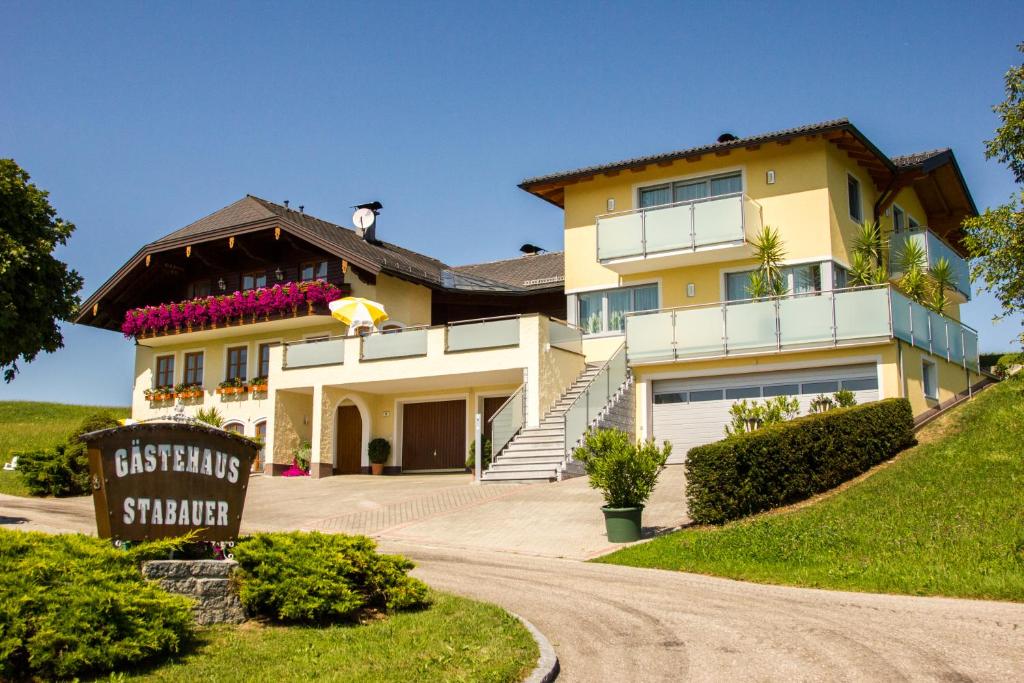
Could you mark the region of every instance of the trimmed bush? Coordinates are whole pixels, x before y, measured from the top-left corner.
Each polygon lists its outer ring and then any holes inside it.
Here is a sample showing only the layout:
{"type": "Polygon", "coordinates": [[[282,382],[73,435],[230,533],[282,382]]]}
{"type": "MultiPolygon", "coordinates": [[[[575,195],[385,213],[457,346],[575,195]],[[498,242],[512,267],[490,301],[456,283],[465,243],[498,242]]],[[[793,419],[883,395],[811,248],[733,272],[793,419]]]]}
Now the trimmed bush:
{"type": "Polygon", "coordinates": [[[52,535],[26,532],[0,531],[0,652],[0,681],[25,679],[60,680],[122,668],[176,653],[191,639],[194,627],[190,600],[170,594],[143,579],[138,566],[143,559],[167,554],[168,544],[128,551],[114,549],[108,542],[80,535],[52,535]]]}
{"type": "Polygon", "coordinates": [[[377,437],[369,442],[368,447],[368,458],[371,464],[385,464],[391,452],[391,446],[387,439],[381,437],[377,437]]]}
{"type": "Polygon", "coordinates": [[[119,426],[119,421],[108,413],[97,413],[85,419],[72,435],[63,443],[51,449],[45,449],[17,454],[19,458],[18,468],[31,494],[37,496],[68,496],[85,495],[91,493],[87,446],[79,437],[85,433],[119,426]]]}
{"type": "Polygon", "coordinates": [[[234,558],[239,564],[238,578],[240,599],[248,612],[284,622],[308,622],[355,621],[370,611],[394,611],[420,608],[428,604],[428,588],[424,583],[408,575],[414,564],[403,557],[378,554],[373,541],[366,537],[293,532],[258,534],[241,539],[234,549],[234,558]]]}
{"type": "Polygon", "coordinates": [[[756,431],[734,435],[721,441],[690,449],[686,463],[687,495],[690,516],[697,522],[716,524],[795,502],[835,487],[914,444],[913,415],[909,402],[904,399],[889,399],[853,407],[836,409],[765,427],[756,431]]]}
{"type": "Polygon", "coordinates": [[[589,478],[590,487],[601,491],[607,508],[618,508],[643,507],[653,491],[659,475],[664,469],[671,452],[671,443],[666,441],[660,449],[652,440],[636,443],[628,433],[618,429],[602,429],[587,433],[581,446],[574,451],[574,457],[582,463],[589,478]]]}

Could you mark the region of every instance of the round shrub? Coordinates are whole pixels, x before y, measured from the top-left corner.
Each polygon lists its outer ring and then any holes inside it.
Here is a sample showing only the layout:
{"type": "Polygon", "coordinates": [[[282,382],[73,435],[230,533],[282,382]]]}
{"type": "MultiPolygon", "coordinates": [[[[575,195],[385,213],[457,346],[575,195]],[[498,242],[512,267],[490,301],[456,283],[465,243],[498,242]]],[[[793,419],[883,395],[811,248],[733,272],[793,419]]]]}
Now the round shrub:
{"type": "Polygon", "coordinates": [[[241,539],[234,549],[234,557],[239,566],[237,577],[241,602],[248,612],[282,622],[308,622],[355,621],[370,611],[394,611],[421,608],[428,603],[428,589],[424,583],[408,575],[414,564],[403,557],[378,554],[374,541],[364,536],[331,535],[316,533],[259,533],[241,539]]]}
{"type": "Polygon", "coordinates": [[[368,458],[371,463],[376,464],[385,464],[391,452],[391,445],[385,438],[379,437],[370,441],[368,445],[368,458]]]}
{"type": "Polygon", "coordinates": [[[628,433],[617,429],[602,429],[587,433],[581,446],[574,451],[574,457],[582,463],[589,478],[590,486],[601,491],[608,508],[620,508],[643,507],[653,491],[659,475],[664,469],[671,452],[671,443],[667,442],[660,449],[652,440],[636,443],[628,433]]]}
{"type": "Polygon", "coordinates": [[[143,579],[139,567],[143,551],[129,552],[113,548],[108,542],[80,535],[48,535],[39,533],[0,531],[0,662],[0,680],[40,679],[44,680],[65,679],[122,668],[177,653],[192,637],[194,627],[190,599],[170,594],[143,579]]]}

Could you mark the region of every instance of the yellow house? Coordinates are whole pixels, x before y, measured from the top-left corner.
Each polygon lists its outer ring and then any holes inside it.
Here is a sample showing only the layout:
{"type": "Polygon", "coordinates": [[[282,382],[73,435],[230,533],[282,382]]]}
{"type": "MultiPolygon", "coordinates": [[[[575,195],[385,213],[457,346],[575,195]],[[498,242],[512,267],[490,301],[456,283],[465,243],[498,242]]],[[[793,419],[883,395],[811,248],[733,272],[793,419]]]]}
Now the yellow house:
{"type": "Polygon", "coordinates": [[[848,389],[862,402],[885,397],[907,397],[919,416],[979,383],[976,332],[959,322],[961,305],[970,299],[970,283],[959,224],[977,211],[951,150],[946,149],[890,159],[845,119],[743,138],[726,134],[710,145],[527,179],[519,187],[564,209],[566,281],[569,320],[583,328],[588,361],[623,353],[635,384],[636,436],[674,442],[674,461],[681,461],[689,447],[721,438],[733,403],[785,395],[797,396],[804,413],[815,396],[848,389]],[[952,267],[956,281],[942,315],[910,300],[893,286],[851,287],[852,248],[863,223],[877,222],[891,254],[898,254],[908,240],[920,243],[930,266],[945,258],[952,267]],[[750,274],[756,267],[753,244],[764,225],[777,230],[785,252],[783,278],[788,294],[778,298],[751,299],[750,274]]]}
{"type": "Polygon", "coordinates": [[[86,301],[76,322],[122,332],[136,342],[133,418],[149,420],[216,407],[228,428],[263,440],[262,470],[277,475],[307,453],[312,476],[367,472],[371,440],[384,438],[391,447],[385,472],[462,470],[474,444],[494,456],[483,480],[554,480],[581,472],[570,454],[585,431],[610,425],[674,445],[673,461],[682,462],[689,447],[722,438],[734,402],[793,395],[806,413],[815,397],[850,390],[860,402],[902,395],[921,417],[980,383],[977,332],[959,322],[961,307],[971,296],[959,225],[977,210],[950,150],[888,158],[846,119],[739,139],[726,135],[710,145],[528,179],[519,186],[564,210],[564,253],[531,253],[500,261],[456,267],[378,239],[373,219],[355,231],[252,195],[144,246],[86,301]],[[948,261],[955,278],[941,314],[912,300],[891,283],[852,287],[853,247],[863,224],[877,221],[892,254],[911,241],[921,246],[928,267],[948,261]],[[753,298],[750,289],[755,241],[765,225],[777,229],[785,253],[782,296],[753,298]],[[362,297],[382,303],[390,319],[376,327],[349,330],[328,315],[327,302],[346,296],[362,297]]]}

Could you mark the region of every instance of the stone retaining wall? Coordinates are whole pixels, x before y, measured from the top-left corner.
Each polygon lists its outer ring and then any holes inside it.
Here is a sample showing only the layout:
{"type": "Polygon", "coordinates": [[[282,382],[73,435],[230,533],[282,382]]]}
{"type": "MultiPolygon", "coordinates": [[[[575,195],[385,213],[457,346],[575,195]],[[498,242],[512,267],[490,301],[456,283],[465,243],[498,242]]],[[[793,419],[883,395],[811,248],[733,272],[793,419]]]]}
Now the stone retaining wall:
{"type": "Polygon", "coordinates": [[[197,623],[201,625],[220,623],[238,624],[246,620],[246,614],[236,593],[232,590],[231,576],[238,564],[232,561],[208,560],[159,560],[142,563],[142,572],[145,578],[155,581],[165,590],[192,598],[197,601],[193,611],[197,623]]]}

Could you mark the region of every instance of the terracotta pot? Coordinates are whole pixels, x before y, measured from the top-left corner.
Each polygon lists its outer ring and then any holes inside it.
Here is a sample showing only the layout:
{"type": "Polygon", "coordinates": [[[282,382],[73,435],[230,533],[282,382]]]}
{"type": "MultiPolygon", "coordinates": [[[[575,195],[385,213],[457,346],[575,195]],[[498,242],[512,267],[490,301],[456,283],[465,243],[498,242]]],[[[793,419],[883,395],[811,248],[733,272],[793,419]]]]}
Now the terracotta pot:
{"type": "Polygon", "coordinates": [[[371,471],[372,475],[383,475],[385,465],[382,463],[371,463],[370,468],[371,466],[371,471]]]}

